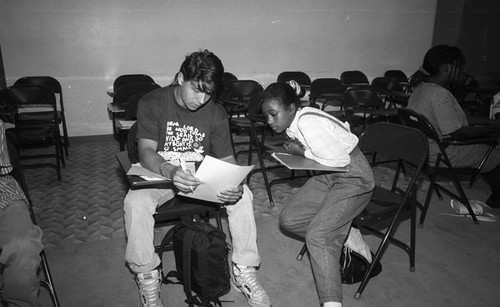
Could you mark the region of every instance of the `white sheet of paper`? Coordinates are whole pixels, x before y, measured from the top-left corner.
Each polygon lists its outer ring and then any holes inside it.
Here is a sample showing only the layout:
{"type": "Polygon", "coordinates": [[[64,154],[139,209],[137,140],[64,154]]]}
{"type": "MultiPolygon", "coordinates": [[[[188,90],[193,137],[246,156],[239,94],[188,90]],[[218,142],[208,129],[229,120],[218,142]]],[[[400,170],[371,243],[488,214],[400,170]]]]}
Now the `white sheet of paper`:
{"type": "Polygon", "coordinates": [[[179,194],[188,197],[200,199],[213,202],[222,203],[217,196],[219,192],[239,185],[254,167],[253,165],[249,166],[240,166],[217,159],[210,156],[206,156],[194,176],[198,178],[202,183],[192,192],[187,193],[179,192],[179,194]]]}

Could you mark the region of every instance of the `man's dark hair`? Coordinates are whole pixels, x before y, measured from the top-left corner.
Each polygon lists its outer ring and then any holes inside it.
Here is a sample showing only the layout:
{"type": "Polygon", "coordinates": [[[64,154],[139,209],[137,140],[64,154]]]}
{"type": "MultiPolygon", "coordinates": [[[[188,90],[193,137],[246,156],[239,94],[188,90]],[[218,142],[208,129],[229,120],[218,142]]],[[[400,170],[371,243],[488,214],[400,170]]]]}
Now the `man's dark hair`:
{"type": "Polygon", "coordinates": [[[190,53],[192,54],[187,55],[181,66],[179,71],[183,76],[185,81],[192,81],[198,90],[212,96],[216,96],[222,88],[222,80],[224,69],[222,62],[215,54],[205,49],[206,50],[190,53]]]}
{"type": "Polygon", "coordinates": [[[461,66],[465,64],[465,59],[460,49],[454,46],[442,45],[438,45],[428,50],[425,56],[422,67],[425,69],[430,76],[436,75],[439,71],[440,66],[446,64],[452,64],[456,65],[461,66]]]}
{"type": "Polygon", "coordinates": [[[462,52],[458,47],[446,45],[437,45],[428,50],[425,55],[421,69],[414,74],[411,79],[410,85],[412,88],[416,86],[420,83],[427,80],[431,76],[436,75],[439,71],[441,65],[448,64],[453,64],[453,69],[456,70],[461,66],[465,65],[465,58],[462,52]]]}

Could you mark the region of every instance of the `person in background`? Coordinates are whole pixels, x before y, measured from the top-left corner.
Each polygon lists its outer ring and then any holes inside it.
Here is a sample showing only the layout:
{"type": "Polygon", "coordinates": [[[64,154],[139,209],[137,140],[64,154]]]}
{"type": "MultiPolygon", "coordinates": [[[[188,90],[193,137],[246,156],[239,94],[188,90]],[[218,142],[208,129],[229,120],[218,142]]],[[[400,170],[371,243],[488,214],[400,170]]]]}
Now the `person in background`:
{"type": "Polygon", "coordinates": [[[287,153],[306,157],[324,165],[336,167],[348,167],[348,172],[333,172],[314,176],[308,180],[285,206],[280,215],[280,225],[285,229],[304,238],[310,255],[312,269],[320,302],[324,307],[341,306],[343,299],[339,260],[353,220],[369,203],[375,184],[372,170],[364,155],[357,146],[358,139],[350,130],[349,123],[344,123],[322,111],[309,107],[301,108],[301,102],[297,95],[300,89],[297,83],[291,82],[295,89],[287,83],[273,83],[266,88],[261,97],[261,108],[268,124],[277,133],[285,132],[290,141],[282,145],[287,153]]]}
{"type": "MultiPolygon", "coordinates": [[[[224,69],[220,59],[210,51],[205,50],[189,54],[182,64],[173,84],[146,94],[139,103],[137,114],[138,129],[137,133],[139,157],[142,166],[169,179],[174,183],[175,189],[145,189],[129,190],[124,201],[125,221],[127,240],[125,259],[129,267],[136,275],[141,297],[142,306],[163,306],[160,295],[161,277],[158,267],[161,261],[154,249],[154,215],[157,207],[175,196],[177,191],[188,192],[197,188],[200,182],[189,170],[184,171],[180,165],[182,160],[186,162],[188,169],[193,169],[195,163],[200,163],[207,154],[231,163],[236,163],[232,149],[227,115],[222,105],[216,103],[216,98],[221,86],[224,69]]],[[[219,199],[225,203],[232,240],[232,257],[233,285],[246,296],[249,305],[255,307],[271,307],[271,301],[257,279],[256,269],[260,264],[260,257],[257,246],[257,235],[252,200],[252,193],[245,184],[218,193],[219,199]]]]}
{"type": "MultiPolygon", "coordinates": [[[[465,59],[460,49],[453,46],[437,45],[426,52],[422,66],[412,79],[412,93],[407,107],[426,117],[433,126],[440,138],[448,137],[459,139],[480,138],[490,134],[500,134],[500,120],[484,121],[481,126],[470,126],[465,113],[452,93],[450,89],[463,82],[465,59]]],[[[478,167],[490,145],[485,144],[475,144],[473,145],[450,145],[445,149],[452,165],[456,167],[478,167]]],[[[481,174],[491,188],[492,193],[486,201],[487,205],[494,208],[500,208],[500,149],[494,148],[481,169],[481,174]]],[[[439,152],[437,145],[430,139],[429,144],[429,162],[434,163],[439,152]]]]}
{"type": "Polygon", "coordinates": [[[14,177],[10,175],[12,168],[10,161],[5,133],[4,123],[0,120],[0,306],[34,306],[38,307],[39,280],[37,274],[41,259],[39,253],[43,250],[42,239],[42,232],[40,228],[33,224],[28,206],[28,202],[20,186],[14,177]]]}

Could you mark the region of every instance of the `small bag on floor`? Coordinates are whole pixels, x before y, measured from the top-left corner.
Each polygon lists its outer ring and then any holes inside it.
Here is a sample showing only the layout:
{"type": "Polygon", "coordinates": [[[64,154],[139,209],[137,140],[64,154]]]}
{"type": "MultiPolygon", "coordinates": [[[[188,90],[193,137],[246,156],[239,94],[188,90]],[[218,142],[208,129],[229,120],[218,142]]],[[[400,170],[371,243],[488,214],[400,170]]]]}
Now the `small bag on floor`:
{"type": "Polygon", "coordinates": [[[224,232],[206,222],[198,221],[189,221],[185,220],[180,224],[175,225],[167,234],[162,242],[162,248],[172,242],[173,246],[176,265],[176,270],[168,273],[164,278],[163,282],[167,283],[172,283],[183,284],[185,293],[187,298],[185,301],[190,306],[221,306],[220,297],[230,292],[230,277],[228,261],[229,246],[226,242],[226,236],[224,232]],[[174,277],[180,282],[175,282],[169,279],[169,277],[174,277]],[[193,297],[192,292],[196,293],[193,297]]]}

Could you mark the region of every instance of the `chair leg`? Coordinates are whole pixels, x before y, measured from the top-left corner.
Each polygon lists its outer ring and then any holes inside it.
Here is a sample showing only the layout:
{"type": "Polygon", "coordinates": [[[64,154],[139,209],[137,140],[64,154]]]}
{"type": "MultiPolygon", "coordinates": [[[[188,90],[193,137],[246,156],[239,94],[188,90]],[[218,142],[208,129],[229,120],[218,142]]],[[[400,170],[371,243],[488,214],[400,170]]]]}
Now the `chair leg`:
{"type": "Polygon", "coordinates": [[[493,144],[491,144],[481,161],[478,167],[475,172],[471,177],[469,183],[469,187],[472,187],[473,183],[474,183],[475,179],[479,174],[485,162],[494,148],[499,145],[493,144]]]}
{"type": "Polygon", "coordinates": [[[60,185],[62,181],[61,172],[61,160],[63,165],[65,165],[64,159],[64,155],[60,154],[62,153],[61,139],[59,134],[58,127],[55,127],[55,147],[56,165],[56,169],[58,181],[60,185]]]}
{"type": "Polygon", "coordinates": [[[69,139],[67,130],[67,126],[64,112],[62,110],[61,115],[63,130],[63,136],[65,147],[66,157],[68,157],[69,156],[68,149],[70,145],[69,143],[69,139]]]}
{"type": "Polygon", "coordinates": [[[456,173],[452,173],[452,177],[455,188],[458,192],[460,198],[462,198],[463,199],[459,199],[466,207],[468,211],[472,218],[474,224],[479,224],[479,222],[471,206],[463,188],[459,182],[458,177],[454,174],[456,173]]]}
{"type": "Polygon", "coordinates": [[[58,298],[50,271],[47,259],[45,253],[45,251],[42,251],[40,255],[41,257],[41,266],[44,276],[45,274],[45,279],[41,279],[40,281],[40,285],[44,287],[48,290],[54,307],[58,307],[60,306],[58,298]]]}
{"type": "Polygon", "coordinates": [[[305,242],[301,250],[297,256],[296,259],[299,261],[301,261],[304,255],[307,251],[307,244],[306,246],[305,242]]]}
{"type": "Polygon", "coordinates": [[[410,233],[410,237],[411,235],[410,242],[410,265],[409,270],[412,272],[416,271],[415,270],[415,256],[416,234],[416,209],[417,199],[416,197],[417,193],[417,189],[415,186],[412,190],[411,205],[411,209],[410,228],[411,226],[410,233]]]}
{"type": "Polygon", "coordinates": [[[432,172],[429,176],[429,185],[424,206],[420,215],[419,228],[422,228],[428,209],[433,192],[436,192],[436,194],[441,200],[442,198],[441,193],[440,193],[436,183],[437,177],[437,168],[439,165],[440,161],[440,157],[438,157],[436,161],[436,163],[433,169],[432,168],[432,172]]]}
{"type": "Polygon", "coordinates": [[[437,190],[434,185],[435,176],[432,177],[434,178],[431,178],[428,190],[426,197],[425,203],[420,216],[419,227],[419,228],[423,228],[423,224],[426,216],[432,195],[434,190],[437,190]]]}
{"type": "Polygon", "coordinates": [[[250,139],[251,139],[255,140],[257,149],[257,153],[259,161],[265,184],[268,196],[270,203],[270,207],[272,208],[274,207],[274,203],[272,195],[271,187],[268,179],[266,170],[264,162],[262,155],[261,149],[258,143],[257,142],[258,140],[256,134],[255,127],[252,122],[252,126],[250,130],[251,135],[250,139]]]}

